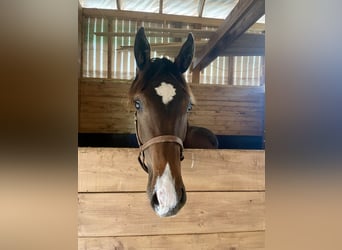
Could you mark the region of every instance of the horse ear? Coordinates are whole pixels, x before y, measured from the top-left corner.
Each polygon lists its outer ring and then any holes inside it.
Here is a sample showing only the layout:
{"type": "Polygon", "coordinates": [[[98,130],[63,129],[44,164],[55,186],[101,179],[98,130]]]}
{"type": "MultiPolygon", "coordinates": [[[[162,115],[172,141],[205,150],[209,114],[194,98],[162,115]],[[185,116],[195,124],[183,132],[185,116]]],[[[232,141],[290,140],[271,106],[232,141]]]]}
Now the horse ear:
{"type": "Polygon", "coordinates": [[[140,70],[144,69],[147,64],[149,63],[150,59],[150,51],[151,51],[149,42],[148,41],[145,34],[144,29],[142,26],[138,31],[135,38],[134,48],[134,52],[135,58],[137,65],[140,70]]]}
{"type": "Polygon", "coordinates": [[[189,33],[189,34],[186,41],[183,45],[179,53],[175,59],[175,64],[181,73],[183,73],[187,70],[190,65],[191,64],[194,53],[194,39],[192,33],[189,33]]]}

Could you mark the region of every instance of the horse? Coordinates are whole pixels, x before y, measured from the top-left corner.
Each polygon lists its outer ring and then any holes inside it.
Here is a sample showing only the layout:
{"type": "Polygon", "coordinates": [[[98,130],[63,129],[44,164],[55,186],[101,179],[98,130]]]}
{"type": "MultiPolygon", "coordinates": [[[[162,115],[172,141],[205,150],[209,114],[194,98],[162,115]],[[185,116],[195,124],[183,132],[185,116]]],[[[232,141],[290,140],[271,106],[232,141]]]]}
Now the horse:
{"type": "Polygon", "coordinates": [[[134,45],[134,54],[137,67],[137,73],[129,89],[129,95],[130,103],[135,107],[135,123],[136,135],[140,150],[138,160],[141,166],[148,174],[147,194],[153,209],[160,217],[174,216],[186,203],[186,193],[181,173],[181,164],[184,147],[199,148],[203,145],[207,148],[217,148],[217,139],[211,131],[200,127],[191,127],[188,122],[188,114],[195,102],[190,87],[185,80],[183,74],[191,64],[194,53],[194,38],[190,32],[173,62],[166,58],[150,58],[151,49],[142,26],[136,33],[134,45]]]}

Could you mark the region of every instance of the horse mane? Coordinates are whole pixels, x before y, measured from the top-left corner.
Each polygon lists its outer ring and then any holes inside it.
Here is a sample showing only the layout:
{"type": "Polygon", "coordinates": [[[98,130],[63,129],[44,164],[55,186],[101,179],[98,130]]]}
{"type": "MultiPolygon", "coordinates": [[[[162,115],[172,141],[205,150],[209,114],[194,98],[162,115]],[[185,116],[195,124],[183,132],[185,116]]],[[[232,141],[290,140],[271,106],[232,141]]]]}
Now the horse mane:
{"type": "Polygon", "coordinates": [[[175,64],[168,59],[164,57],[162,58],[152,58],[146,68],[138,72],[133,82],[129,91],[129,96],[131,101],[132,101],[135,93],[143,91],[147,86],[147,84],[151,84],[151,80],[152,81],[160,76],[168,76],[174,79],[178,83],[179,83],[182,88],[185,92],[185,93],[189,95],[192,103],[194,104],[195,100],[191,90],[189,86],[185,80],[183,75],[180,73],[175,64]]]}

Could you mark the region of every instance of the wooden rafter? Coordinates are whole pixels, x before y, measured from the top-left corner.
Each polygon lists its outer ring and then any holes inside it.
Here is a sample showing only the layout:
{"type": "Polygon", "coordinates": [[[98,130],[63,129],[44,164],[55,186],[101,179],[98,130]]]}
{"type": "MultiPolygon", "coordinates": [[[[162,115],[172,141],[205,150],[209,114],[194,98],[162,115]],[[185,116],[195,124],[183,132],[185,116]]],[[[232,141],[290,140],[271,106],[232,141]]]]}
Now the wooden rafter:
{"type": "Polygon", "coordinates": [[[159,14],[163,14],[163,0],[160,0],[159,3],[159,14]]]}
{"type": "Polygon", "coordinates": [[[83,8],[83,15],[87,17],[113,17],[121,19],[130,20],[158,21],[165,22],[163,21],[172,22],[183,22],[191,24],[201,24],[211,26],[219,26],[223,21],[222,19],[214,18],[203,18],[190,16],[186,16],[170,14],[165,14],[153,13],[134,11],[130,11],[102,9],[83,8]]]}
{"type": "Polygon", "coordinates": [[[116,0],[117,9],[120,10],[122,9],[122,4],[121,0],[116,0]]]}
{"type": "Polygon", "coordinates": [[[201,17],[202,17],[203,11],[205,5],[205,1],[207,0],[199,0],[198,7],[198,16],[201,17]]]}
{"type": "Polygon", "coordinates": [[[263,56],[265,53],[265,35],[263,34],[244,33],[238,38],[234,41],[232,42],[230,46],[226,47],[219,52],[219,56],[263,56]]]}
{"type": "Polygon", "coordinates": [[[200,54],[196,55],[196,59],[193,65],[193,69],[197,71],[203,69],[207,66],[218,56],[219,56],[220,52],[229,46],[235,40],[240,36],[252,25],[265,13],[265,0],[240,0],[222,24],[218,29],[215,35],[210,39],[208,43],[204,49],[200,54]]]}
{"type": "MultiPolygon", "coordinates": [[[[246,33],[242,35],[231,44],[231,46],[220,52],[219,56],[253,56],[264,55],[265,49],[265,36],[262,34],[252,34],[246,33]]],[[[178,53],[183,43],[181,42],[176,42],[172,43],[151,43],[152,50],[156,50],[158,53],[172,57],[175,57],[178,53]]],[[[207,43],[204,41],[195,41],[195,46],[197,51],[202,51],[207,43]]],[[[121,46],[116,50],[133,50],[133,45],[128,45],[126,46],[121,46]]]]}

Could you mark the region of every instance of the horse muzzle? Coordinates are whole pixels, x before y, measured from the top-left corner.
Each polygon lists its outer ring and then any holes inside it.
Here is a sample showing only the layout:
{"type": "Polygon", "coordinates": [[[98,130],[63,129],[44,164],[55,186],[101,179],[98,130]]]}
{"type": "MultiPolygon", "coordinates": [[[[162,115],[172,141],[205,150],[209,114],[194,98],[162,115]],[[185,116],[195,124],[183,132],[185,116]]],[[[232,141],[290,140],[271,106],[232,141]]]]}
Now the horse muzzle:
{"type": "Polygon", "coordinates": [[[158,190],[154,192],[151,198],[151,205],[155,212],[161,217],[167,217],[176,215],[186,202],[186,192],[184,187],[182,187],[179,192],[176,193],[176,197],[172,197],[172,195],[168,194],[163,190],[158,190]]]}

